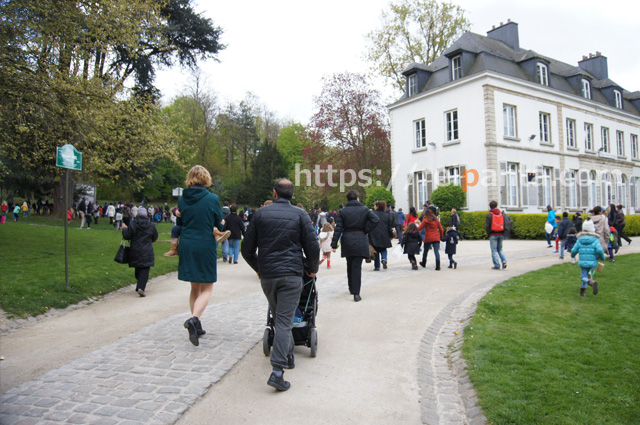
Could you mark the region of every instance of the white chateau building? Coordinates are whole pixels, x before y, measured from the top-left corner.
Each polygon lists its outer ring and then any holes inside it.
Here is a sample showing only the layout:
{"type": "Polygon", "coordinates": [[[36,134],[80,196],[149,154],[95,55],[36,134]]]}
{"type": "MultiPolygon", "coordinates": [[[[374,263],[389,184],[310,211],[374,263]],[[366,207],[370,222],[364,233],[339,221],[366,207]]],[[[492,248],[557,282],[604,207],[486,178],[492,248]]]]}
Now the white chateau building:
{"type": "Polygon", "coordinates": [[[588,211],[596,205],[623,204],[627,214],[640,213],[640,156],[638,142],[640,131],[640,91],[628,92],[608,78],[607,58],[599,53],[583,57],[576,67],[519,47],[518,24],[510,21],[483,36],[468,32],[461,37],[441,56],[429,65],[413,64],[405,70],[406,90],[402,98],[390,106],[392,159],[394,170],[393,191],[397,207],[415,206],[418,211],[438,185],[448,182],[462,184],[466,175],[468,211],[488,210],[489,200],[497,200],[500,208],[512,212],[541,213],[548,204],[558,211],[588,211]]]}

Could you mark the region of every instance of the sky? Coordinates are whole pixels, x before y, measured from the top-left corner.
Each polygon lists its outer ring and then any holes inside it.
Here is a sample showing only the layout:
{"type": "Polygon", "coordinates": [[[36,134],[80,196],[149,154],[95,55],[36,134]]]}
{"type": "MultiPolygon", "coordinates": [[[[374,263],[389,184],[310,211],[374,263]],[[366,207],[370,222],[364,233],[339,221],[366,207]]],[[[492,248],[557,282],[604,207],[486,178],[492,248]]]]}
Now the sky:
{"type": "MultiPolygon", "coordinates": [[[[323,77],[343,72],[368,73],[371,65],[364,60],[367,44],[365,35],[380,26],[381,11],[388,7],[390,0],[326,0],[319,2],[300,0],[225,0],[192,0],[197,11],[212,19],[214,25],[223,28],[221,42],[227,46],[218,56],[219,62],[208,60],[200,63],[200,73],[207,87],[215,92],[221,105],[240,102],[250,91],[270,111],[283,120],[307,124],[315,112],[314,99],[321,91],[323,77]]],[[[608,58],[609,78],[628,91],[640,91],[640,18],[640,3],[636,0],[452,0],[466,11],[467,18],[471,23],[471,32],[482,35],[510,19],[518,24],[520,47],[575,66],[582,56],[598,51],[608,58]]],[[[192,79],[190,71],[176,67],[157,71],[156,85],[162,91],[164,104],[187,91],[192,79]]],[[[378,82],[378,88],[393,102],[393,92],[378,82]]]]}

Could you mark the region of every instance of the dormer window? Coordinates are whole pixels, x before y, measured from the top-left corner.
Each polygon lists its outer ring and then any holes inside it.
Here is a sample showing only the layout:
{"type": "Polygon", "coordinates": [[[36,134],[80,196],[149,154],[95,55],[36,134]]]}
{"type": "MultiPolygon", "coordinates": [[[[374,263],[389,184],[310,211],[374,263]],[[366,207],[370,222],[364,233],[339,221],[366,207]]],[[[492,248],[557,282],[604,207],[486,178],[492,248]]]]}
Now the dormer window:
{"type": "Polygon", "coordinates": [[[410,96],[417,94],[417,74],[413,74],[408,77],[408,89],[409,93],[407,94],[410,96]]]}
{"type": "Polygon", "coordinates": [[[548,86],[548,78],[547,67],[545,64],[541,63],[537,63],[536,72],[537,70],[537,81],[538,83],[543,85],[548,86]]]}
{"type": "Polygon", "coordinates": [[[453,80],[461,79],[462,75],[461,56],[457,56],[451,59],[452,79],[453,80]]]}
{"type": "Polygon", "coordinates": [[[622,94],[620,91],[616,90],[614,90],[615,103],[615,107],[619,109],[622,109],[623,107],[622,98],[622,94]]]}
{"type": "Polygon", "coordinates": [[[582,96],[586,99],[591,99],[591,93],[590,82],[587,80],[586,79],[582,79],[582,96]]]}

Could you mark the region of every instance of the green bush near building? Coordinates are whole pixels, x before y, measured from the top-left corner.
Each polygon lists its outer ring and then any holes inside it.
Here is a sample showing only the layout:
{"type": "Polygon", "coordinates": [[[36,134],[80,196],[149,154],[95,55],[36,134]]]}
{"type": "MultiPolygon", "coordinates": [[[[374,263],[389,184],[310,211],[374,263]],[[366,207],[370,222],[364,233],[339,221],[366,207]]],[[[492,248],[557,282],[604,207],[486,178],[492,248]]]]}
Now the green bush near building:
{"type": "MultiPolygon", "coordinates": [[[[514,214],[508,213],[513,223],[511,238],[515,239],[532,240],[541,240],[545,238],[545,232],[544,228],[547,218],[547,214],[514,214]]],[[[458,212],[461,222],[459,230],[463,238],[472,240],[485,239],[489,239],[484,229],[487,211],[477,211],[475,212],[458,212]]],[[[640,215],[625,215],[626,225],[624,232],[627,236],[635,236],[640,235],[640,215]]],[[[441,211],[440,217],[443,228],[449,226],[450,218],[450,211],[441,211]]],[[[574,214],[570,214],[571,219],[574,214]]]]}

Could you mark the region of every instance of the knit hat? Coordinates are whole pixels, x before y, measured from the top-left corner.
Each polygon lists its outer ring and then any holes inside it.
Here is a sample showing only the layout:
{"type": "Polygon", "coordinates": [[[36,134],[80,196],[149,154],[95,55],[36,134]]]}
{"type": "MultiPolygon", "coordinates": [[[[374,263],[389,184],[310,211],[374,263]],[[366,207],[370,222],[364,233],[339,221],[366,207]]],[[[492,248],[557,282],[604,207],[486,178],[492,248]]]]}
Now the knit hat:
{"type": "Polygon", "coordinates": [[[595,233],[595,226],[593,222],[594,221],[588,220],[587,221],[583,223],[582,230],[589,233],[595,233]]]}
{"type": "Polygon", "coordinates": [[[144,208],[139,208],[137,214],[137,218],[146,218],[148,217],[147,210],[144,208]]]}

